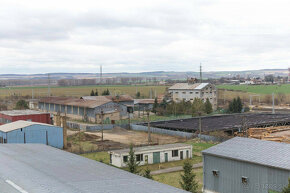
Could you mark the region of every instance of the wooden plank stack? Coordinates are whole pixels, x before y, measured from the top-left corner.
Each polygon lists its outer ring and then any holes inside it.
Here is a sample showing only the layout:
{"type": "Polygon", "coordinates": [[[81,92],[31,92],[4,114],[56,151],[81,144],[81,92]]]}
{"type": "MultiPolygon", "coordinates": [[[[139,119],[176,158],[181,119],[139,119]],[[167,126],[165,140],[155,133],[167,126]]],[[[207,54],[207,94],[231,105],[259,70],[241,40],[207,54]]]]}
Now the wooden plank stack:
{"type": "Polygon", "coordinates": [[[258,128],[249,128],[248,130],[248,134],[249,138],[253,138],[265,140],[271,141],[282,142],[290,143],[290,127],[288,126],[279,126],[277,127],[258,128]],[[281,134],[279,133],[284,131],[289,131],[289,135],[285,135],[285,133],[280,135],[281,134]]]}

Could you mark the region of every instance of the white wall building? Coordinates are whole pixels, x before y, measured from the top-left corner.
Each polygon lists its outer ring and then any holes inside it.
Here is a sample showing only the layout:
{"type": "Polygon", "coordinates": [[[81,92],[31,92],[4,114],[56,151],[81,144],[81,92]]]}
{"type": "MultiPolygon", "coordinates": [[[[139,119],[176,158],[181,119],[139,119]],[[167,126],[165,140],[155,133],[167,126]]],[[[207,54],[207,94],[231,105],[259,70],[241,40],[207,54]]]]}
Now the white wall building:
{"type": "MultiPolygon", "coordinates": [[[[135,153],[137,162],[139,162],[139,165],[152,164],[172,161],[176,161],[188,158],[192,158],[192,146],[187,144],[179,143],[175,143],[177,144],[170,144],[162,145],[150,146],[138,147],[133,149],[135,153]]],[[[126,167],[129,159],[129,149],[124,149],[120,150],[117,150],[108,152],[110,155],[110,164],[111,164],[118,167],[126,167]]]]}
{"type": "Polygon", "coordinates": [[[183,101],[181,100],[189,101],[193,102],[195,98],[199,98],[203,100],[205,102],[207,98],[208,98],[211,103],[214,109],[218,108],[217,107],[217,90],[215,86],[215,85],[208,83],[197,83],[193,84],[189,83],[177,83],[169,88],[169,93],[170,93],[173,100],[173,101],[178,102],[183,101]]]}

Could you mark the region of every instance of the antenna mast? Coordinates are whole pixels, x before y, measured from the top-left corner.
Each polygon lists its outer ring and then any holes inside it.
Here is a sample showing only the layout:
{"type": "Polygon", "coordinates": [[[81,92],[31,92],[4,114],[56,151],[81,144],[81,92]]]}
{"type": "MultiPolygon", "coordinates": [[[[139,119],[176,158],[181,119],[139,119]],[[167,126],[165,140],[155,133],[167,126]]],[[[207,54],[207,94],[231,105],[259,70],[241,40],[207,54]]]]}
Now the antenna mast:
{"type": "Polygon", "coordinates": [[[200,62],[200,83],[202,83],[202,66],[200,62]]]}
{"type": "Polygon", "coordinates": [[[48,96],[49,98],[51,94],[49,93],[51,93],[50,86],[50,74],[48,72],[48,96]]]}
{"type": "Polygon", "coordinates": [[[100,65],[100,84],[102,84],[102,65],[100,65]]]}

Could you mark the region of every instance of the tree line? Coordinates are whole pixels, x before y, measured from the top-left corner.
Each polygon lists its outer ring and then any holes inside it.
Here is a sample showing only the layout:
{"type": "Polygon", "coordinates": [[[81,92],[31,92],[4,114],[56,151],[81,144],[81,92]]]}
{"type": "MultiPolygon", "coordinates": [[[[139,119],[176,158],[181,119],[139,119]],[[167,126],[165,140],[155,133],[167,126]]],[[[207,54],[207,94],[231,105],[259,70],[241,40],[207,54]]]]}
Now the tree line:
{"type": "Polygon", "coordinates": [[[210,114],[213,112],[213,108],[208,98],[207,98],[205,102],[201,99],[197,98],[195,98],[193,102],[187,101],[184,100],[180,102],[174,102],[176,101],[167,102],[165,98],[160,104],[158,102],[156,97],[155,100],[153,107],[153,112],[159,115],[190,115],[195,116],[205,114],[210,114]]]}

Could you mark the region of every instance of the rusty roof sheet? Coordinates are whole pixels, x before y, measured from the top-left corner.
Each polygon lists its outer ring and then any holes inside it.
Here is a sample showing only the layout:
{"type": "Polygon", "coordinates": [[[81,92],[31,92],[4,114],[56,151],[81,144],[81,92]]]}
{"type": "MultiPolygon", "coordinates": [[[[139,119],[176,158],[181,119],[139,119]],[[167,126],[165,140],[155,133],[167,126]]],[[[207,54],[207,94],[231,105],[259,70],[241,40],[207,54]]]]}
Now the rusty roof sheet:
{"type": "Polygon", "coordinates": [[[45,98],[40,100],[40,102],[49,103],[53,104],[66,105],[76,106],[90,108],[94,108],[110,102],[112,101],[103,96],[101,96],[97,98],[99,99],[90,100],[92,99],[86,99],[80,98],[82,99],[67,97],[51,97],[45,98]]]}
{"type": "Polygon", "coordinates": [[[115,102],[121,102],[130,101],[134,101],[134,99],[129,95],[122,95],[118,96],[106,96],[107,98],[114,101],[115,102]]]}

